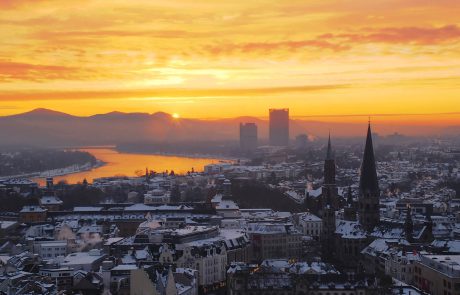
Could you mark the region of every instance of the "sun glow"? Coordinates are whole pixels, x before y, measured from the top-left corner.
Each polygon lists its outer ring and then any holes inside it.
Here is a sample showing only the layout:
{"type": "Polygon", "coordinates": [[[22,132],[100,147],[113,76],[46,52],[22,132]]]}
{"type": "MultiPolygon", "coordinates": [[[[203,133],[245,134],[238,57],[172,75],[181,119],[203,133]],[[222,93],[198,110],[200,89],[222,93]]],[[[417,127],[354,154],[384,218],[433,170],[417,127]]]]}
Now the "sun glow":
{"type": "MultiPolygon", "coordinates": [[[[329,121],[349,121],[349,115],[383,114],[386,121],[396,122],[393,114],[426,114],[460,112],[458,100],[460,93],[460,24],[458,20],[460,0],[423,1],[411,0],[404,1],[388,0],[370,4],[368,0],[343,1],[339,0],[310,1],[294,0],[287,1],[267,0],[262,5],[257,1],[224,1],[138,0],[135,5],[126,0],[106,1],[86,0],[83,9],[78,1],[0,0],[0,39],[5,40],[0,48],[0,116],[21,113],[37,108],[46,108],[81,116],[86,116],[119,110],[125,112],[160,112],[180,114],[180,118],[226,118],[242,116],[266,117],[268,108],[289,108],[292,116],[319,117],[329,121]]],[[[425,123],[417,116],[406,116],[404,120],[425,123]]],[[[429,122],[451,124],[437,116],[429,122]]]]}
{"type": "Polygon", "coordinates": [[[180,118],[180,115],[177,113],[173,113],[172,116],[173,118],[178,119],[180,118]]]}

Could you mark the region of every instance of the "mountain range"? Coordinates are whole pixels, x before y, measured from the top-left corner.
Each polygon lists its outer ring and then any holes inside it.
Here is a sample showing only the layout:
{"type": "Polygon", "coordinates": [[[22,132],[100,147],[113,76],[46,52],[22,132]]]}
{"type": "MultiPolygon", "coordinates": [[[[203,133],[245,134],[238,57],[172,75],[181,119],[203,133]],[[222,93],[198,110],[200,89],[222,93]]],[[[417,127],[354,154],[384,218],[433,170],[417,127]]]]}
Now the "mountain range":
{"type": "MultiPolygon", "coordinates": [[[[268,120],[252,117],[243,117],[208,120],[204,119],[174,118],[169,114],[162,112],[150,113],[133,113],[113,112],[82,117],[42,108],[24,113],[0,117],[0,146],[14,146],[21,145],[47,147],[60,146],[113,145],[136,142],[167,142],[171,143],[209,141],[234,141],[238,139],[240,122],[253,122],[258,125],[259,135],[262,141],[268,137],[268,120]]],[[[357,136],[364,136],[367,122],[357,123],[325,122],[310,120],[291,119],[290,134],[291,138],[303,133],[313,137],[325,137],[329,131],[336,137],[357,136]]],[[[381,134],[391,134],[396,132],[415,136],[460,134],[460,126],[420,126],[385,124],[381,123],[374,126],[374,130],[381,134]]]]}

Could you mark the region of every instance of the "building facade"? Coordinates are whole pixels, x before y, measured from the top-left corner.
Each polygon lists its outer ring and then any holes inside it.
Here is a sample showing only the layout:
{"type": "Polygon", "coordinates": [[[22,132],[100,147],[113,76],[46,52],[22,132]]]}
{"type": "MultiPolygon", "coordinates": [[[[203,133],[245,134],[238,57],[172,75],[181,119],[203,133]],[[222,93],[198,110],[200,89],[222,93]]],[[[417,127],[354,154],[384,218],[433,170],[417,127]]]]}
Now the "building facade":
{"type": "Polygon", "coordinates": [[[460,255],[421,255],[420,260],[415,262],[414,271],[414,284],[419,288],[434,295],[455,295],[460,294],[460,255]]]}
{"type": "Polygon", "coordinates": [[[256,124],[254,123],[240,123],[240,147],[242,151],[251,151],[256,149],[258,144],[258,129],[256,124]]]}
{"type": "Polygon", "coordinates": [[[269,109],[269,144],[272,146],[289,146],[289,109],[269,109]]]}

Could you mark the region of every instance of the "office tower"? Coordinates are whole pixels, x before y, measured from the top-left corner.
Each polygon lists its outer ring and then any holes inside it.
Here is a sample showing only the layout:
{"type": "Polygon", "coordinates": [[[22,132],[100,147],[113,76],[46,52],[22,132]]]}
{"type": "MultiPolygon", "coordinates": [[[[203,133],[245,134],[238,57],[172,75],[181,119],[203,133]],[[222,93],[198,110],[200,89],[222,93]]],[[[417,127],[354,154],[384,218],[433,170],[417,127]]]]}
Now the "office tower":
{"type": "Polygon", "coordinates": [[[269,144],[272,146],[288,146],[289,142],[289,109],[269,109],[269,144]]]}
{"type": "Polygon", "coordinates": [[[240,146],[241,150],[246,151],[251,151],[257,148],[258,142],[258,137],[257,133],[258,133],[257,125],[254,123],[240,123],[240,146]]]}

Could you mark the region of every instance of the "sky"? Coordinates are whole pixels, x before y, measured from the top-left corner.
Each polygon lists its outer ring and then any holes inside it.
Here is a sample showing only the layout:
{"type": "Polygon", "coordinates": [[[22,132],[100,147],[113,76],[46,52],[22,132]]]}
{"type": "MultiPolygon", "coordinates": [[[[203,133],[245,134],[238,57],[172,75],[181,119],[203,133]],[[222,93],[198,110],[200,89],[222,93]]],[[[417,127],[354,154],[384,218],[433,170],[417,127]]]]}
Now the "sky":
{"type": "Polygon", "coordinates": [[[129,1],[111,0],[50,1],[46,0],[0,0],[0,115],[20,113],[36,108],[47,108],[83,116],[114,111],[151,113],[161,111],[192,118],[211,118],[247,116],[267,117],[269,108],[290,108],[290,116],[339,121],[367,121],[367,115],[390,121],[404,121],[420,124],[446,124],[459,123],[460,103],[460,1],[456,0],[264,0],[260,1],[144,0],[129,1]]]}

